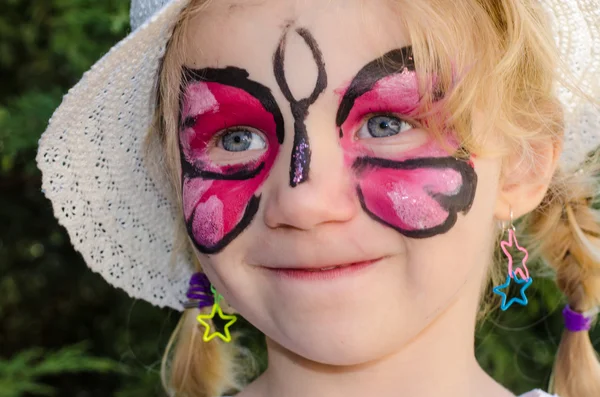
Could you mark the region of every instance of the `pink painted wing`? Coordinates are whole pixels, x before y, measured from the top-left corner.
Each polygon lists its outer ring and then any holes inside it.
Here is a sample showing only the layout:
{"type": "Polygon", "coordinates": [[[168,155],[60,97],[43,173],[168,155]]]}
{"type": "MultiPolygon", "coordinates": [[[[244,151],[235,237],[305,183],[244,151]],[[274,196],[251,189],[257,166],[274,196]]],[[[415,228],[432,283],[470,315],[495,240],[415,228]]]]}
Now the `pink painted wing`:
{"type": "Polygon", "coordinates": [[[422,158],[398,162],[382,159],[360,158],[354,167],[359,169],[358,175],[359,181],[357,188],[363,209],[375,219],[392,227],[408,237],[422,238],[445,232],[453,226],[456,221],[458,212],[466,213],[470,208],[474,197],[476,182],[476,175],[470,163],[450,157],[422,158]]]}

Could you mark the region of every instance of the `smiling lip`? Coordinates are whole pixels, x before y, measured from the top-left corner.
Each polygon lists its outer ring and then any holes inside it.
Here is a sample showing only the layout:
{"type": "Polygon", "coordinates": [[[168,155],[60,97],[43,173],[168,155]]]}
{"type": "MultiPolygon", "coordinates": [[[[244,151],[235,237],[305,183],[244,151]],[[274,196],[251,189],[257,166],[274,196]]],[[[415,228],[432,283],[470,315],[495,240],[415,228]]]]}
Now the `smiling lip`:
{"type": "Polygon", "coordinates": [[[282,268],[264,267],[267,271],[274,273],[279,277],[286,278],[304,280],[329,280],[344,276],[350,275],[363,270],[378,262],[381,258],[377,259],[332,266],[327,266],[320,268],[282,268]]]}

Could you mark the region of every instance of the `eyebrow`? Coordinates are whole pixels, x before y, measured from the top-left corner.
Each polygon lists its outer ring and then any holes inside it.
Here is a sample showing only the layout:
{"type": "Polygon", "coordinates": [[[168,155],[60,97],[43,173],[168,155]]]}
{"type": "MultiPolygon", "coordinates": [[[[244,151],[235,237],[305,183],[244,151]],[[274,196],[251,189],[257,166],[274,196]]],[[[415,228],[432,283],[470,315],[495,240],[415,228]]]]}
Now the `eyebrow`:
{"type": "Polygon", "coordinates": [[[338,127],[342,125],[348,116],[354,104],[356,99],[367,92],[372,90],[375,84],[384,77],[401,72],[406,69],[414,72],[415,68],[412,50],[412,46],[406,46],[399,49],[392,50],[365,65],[356,75],[346,90],[339,105],[336,117],[336,124],[338,127]]]}

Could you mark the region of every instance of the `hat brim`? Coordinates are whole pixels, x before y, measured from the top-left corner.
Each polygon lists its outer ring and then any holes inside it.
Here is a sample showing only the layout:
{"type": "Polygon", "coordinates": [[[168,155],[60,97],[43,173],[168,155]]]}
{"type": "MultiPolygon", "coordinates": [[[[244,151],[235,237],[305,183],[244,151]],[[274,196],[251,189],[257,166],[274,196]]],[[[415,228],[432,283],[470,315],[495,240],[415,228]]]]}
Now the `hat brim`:
{"type": "Polygon", "coordinates": [[[92,270],[101,274],[109,283],[126,291],[131,297],[144,299],[155,305],[181,310],[187,283],[193,271],[190,258],[184,254],[175,252],[175,232],[180,215],[166,190],[168,185],[157,173],[151,173],[144,155],[144,141],[150,127],[155,109],[155,88],[159,67],[174,26],[189,0],[172,0],[145,23],[117,44],[91,68],[67,94],[53,115],[40,140],[36,160],[42,175],[42,190],[52,202],[55,216],[67,230],[72,244],[92,270]]]}
{"type": "Polygon", "coordinates": [[[560,164],[564,171],[573,171],[579,168],[590,152],[597,149],[600,145],[600,84],[600,17],[598,1],[580,0],[541,0],[542,6],[547,12],[553,29],[561,60],[568,71],[559,70],[563,82],[569,83],[559,85],[557,95],[563,106],[565,126],[563,148],[560,164]],[[573,86],[583,91],[594,103],[580,93],[572,90],[573,86]]]}

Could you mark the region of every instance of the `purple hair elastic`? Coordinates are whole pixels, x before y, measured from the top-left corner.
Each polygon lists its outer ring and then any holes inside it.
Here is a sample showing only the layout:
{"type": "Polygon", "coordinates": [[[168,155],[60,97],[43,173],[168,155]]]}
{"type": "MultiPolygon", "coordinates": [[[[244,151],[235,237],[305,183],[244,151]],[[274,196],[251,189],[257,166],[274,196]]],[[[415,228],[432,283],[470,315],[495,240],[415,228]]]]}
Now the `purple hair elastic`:
{"type": "Polygon", "coordinates": [[[583,313],[577,312],[571,309],[569,305],[566,305],[562,312],[565,322],[565,326],[570,332],[589,331],[591,328],[593,317],[599,312],[599,308],[595,308],[583,313]]]}
{"type": "Polygon", "coordinates": [[[204,273],[199,272],[192,275],[186,295],[189,301],[184,304],[185,309],[196,308],[201,309],[205,307],[212,306],[215,302],[214,295],[211,289],[211,283],[204,273]]]}

